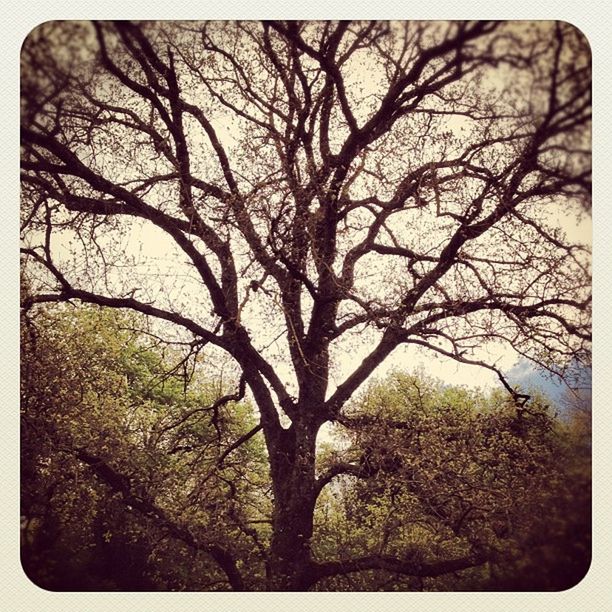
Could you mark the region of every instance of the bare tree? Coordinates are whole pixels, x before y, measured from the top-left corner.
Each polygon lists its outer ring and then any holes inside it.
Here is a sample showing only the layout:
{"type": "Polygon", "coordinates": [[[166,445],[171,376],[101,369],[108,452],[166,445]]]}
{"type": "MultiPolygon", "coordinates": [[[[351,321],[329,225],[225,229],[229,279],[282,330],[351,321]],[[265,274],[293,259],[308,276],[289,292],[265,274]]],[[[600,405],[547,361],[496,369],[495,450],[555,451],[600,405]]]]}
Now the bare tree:
{"type": "MultiPolygon", "coordinates": [[[[373,555],[343,563],[312,558],[313,514],[318,494],[337,474],[357,472],[356,465],[340,464],[317,476],[315,468],[316,436],[323,423],[341,419],[343,406],[399,345],[412,345],[495,372],[522,409],[526,398],[515,393],[483,349],[494,343],[508,346],[542,366],[557,369],[588,354],[590,338],[590,280],[588,247],[569,242],[558,219],[587,213],[590,207],[590,60],[587,42],[572,26],[562,23],[481,22],[50,23],[35,29],[23,47],[22,111],[23,251],[36,291],[23,305],[74,300],[133,310],[167,321],[233,358],[257,405],[268,454],[274,503],[268,589],[302,590],[331,575],[376,568],[417,576],[434,576],[483,563],[487,554],[479,549],[459,558],[422,561],[373,555]],[[172,283],[183,273],[190,279],[171,291],[170,279],[142,269],[132,244],[135,228],[151,227],[171,241],[176,259],[172,283]],[[353,342],[366,343],[370,351],[339,384],[332,384],[332,367],[353,342]]],[[[244,586],[229,544],[212,551],[234,589],[244,586]]]]}

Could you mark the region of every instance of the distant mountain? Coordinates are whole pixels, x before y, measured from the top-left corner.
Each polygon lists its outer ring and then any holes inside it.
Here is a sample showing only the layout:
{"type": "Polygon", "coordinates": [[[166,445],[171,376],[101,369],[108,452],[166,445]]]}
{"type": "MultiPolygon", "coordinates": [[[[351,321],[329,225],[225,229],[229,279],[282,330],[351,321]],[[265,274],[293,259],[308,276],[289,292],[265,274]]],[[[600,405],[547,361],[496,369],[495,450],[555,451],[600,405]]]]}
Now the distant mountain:
{"type": "Polygon", "coordinates": [[[549,372],[536,368],[534,364],[525,359],[520,359],[511,369],[504,374],[511,385],[518,386],[527,393],[538,391],[545,395],[559,410],[563,411],[564,402],[562,401],[569,388],[580,393],[581,397],[590,396],[592,385],[592,374],[591,369],[579,364],[569,369],[568,385],[559,377],[549,372]]]}

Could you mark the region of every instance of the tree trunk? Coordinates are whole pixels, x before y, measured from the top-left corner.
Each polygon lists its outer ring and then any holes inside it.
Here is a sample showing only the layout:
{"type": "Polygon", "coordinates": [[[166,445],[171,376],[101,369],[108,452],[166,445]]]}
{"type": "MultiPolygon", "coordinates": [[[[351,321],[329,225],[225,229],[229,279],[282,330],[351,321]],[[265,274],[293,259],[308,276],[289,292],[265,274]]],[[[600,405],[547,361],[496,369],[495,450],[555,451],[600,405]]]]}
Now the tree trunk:
{"type": "Polygon", "coordinates": [[[297,422],[286,431],[283,441],[271,456],[274,496],[273,533],[270,554],[270,579],[269,590],[280,591],[304,591],[312,581],[312,568],[310,545],[313,529],[313,516],[315,501],[315,450],[317,427],[314,423],[297,422]]]}

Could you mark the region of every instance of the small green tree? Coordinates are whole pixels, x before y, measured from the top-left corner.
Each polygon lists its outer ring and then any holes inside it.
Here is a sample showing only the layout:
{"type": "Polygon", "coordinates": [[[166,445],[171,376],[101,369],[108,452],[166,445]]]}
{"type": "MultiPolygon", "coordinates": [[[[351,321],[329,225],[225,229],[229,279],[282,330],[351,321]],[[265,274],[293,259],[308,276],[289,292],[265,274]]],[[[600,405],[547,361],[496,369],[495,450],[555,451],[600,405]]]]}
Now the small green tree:
{"type": "MultiPolygon", "coordinates": [[[[585,461],[575,458],[579,439],[551,415],[544,399],[534,398],[518,414],[508,396],[497,391],[488,394],[464,388],[446,386],[423,375],[396,373],[374,384],[339,418],[343,438],[351,443],[341,452],[331,452],[327,460],[335,466],[344,461],[343,472],[349,475],[327,494],[321,513],[320,555],[336,548],[338,560],[328,564],[331,581],[321,588],[343,589],[458,590],[467,589],[554,590],[566,588],[578,582],[587,571],[590,559],[589,474],[585,461]],[[401,578],[402,567],[394,559],[403,554],[403,562],[425,567],[437,558],[458,558],[469,550],[478,550],[489,563],[453,576],[451,566],[421,579],[401,578]]],[[[323,478],[331,478],[338,467],[332,467],[323,478]]]]}
{"type": "Polygon", "coordinates": [[[22,327],[22,486],[23,561],[26,571],[39,585],[53,589],[135,590],[148,589],[214,589],[223,584],[215,558],[223,560],[223,543],[229,535],[235,539],[243,558],[251,563],[252,580],[262,568],[259,542],[248,522],[265,516],[269,501],[262,486],[262,444],[255,439],[233,450],[232,445],[255,426],[251,407],[234,396],[220,394],[218,387],[202,378],[195,356],[177,349],[163,352],[140,330],[142,319],[110,310],[72,307],[39,311],[34,319],[26,318],[22,327]],[[230,414],[223,408],[232,405],[230,414]]]}

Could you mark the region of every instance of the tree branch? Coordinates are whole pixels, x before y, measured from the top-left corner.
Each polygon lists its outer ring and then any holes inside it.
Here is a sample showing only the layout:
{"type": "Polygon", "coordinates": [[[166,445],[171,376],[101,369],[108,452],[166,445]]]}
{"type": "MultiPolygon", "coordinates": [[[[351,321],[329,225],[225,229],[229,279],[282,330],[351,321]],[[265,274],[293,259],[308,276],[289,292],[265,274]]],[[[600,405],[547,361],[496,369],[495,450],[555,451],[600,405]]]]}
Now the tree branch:
{"type": "Polygon", "coordinates": [[[191,320],[177,313],[163,310],[146,303],[141,302],[132,298],[116,298],[104,296],[72,288],[68,288],[57,294],[40,294],[26,297],[21,306],[26,309],[37,303],[52,303],[64,302],[75,299],[88,303],[116,308],[126,308],[154,317],[168,321],[185,328],[204,340],[227,350],[229,346],[223,339],[191,320]]]}
{"type": "Polygon", "coordinates": [[[313,571],[313,580],[309,586],[324,578],[369,570],[378,570],[418,577],[434,577],[475,567],[484,564],[488,559],[484,553],[477,552],[466,556],[452,559],[433,561],[421,561],[418,554],[412,559],[408,558],[402,559],[385,555],[373,555],[339,561],[334,561],[323,563],[315,563],[313,571]]]}
{"type": "Polygon", "coordinates": [[[238,591],[244,591],[245,587],[242,577],[231,554],[224,548],[216,544],[209,544],[200,542],[185,528],[172,521],[165,512],[151,501],[135,494],[131,489],[129,479],[117,471],[102,459],[89,453],[84,449],[77,449],[74,453],[77,458],[91,467],[93,471],[100,480],[122,495],[124,502],[137,510],[145,516],[153,520],[163,529],[173,536],[195,549],[207,553],[214,559],[224,572],[233,590],[238,591]]]}
{"type": "Polygon", "coordinates": [[[362,466],[346,462],[344,463],[337,463],[333,465],[317,478],[315,484],[315,499],[317,499],[324,487],[332,481],[337,476],[345,474],[355,476],[359,478],[367,478],[372,475],[362,466]]]}
{"type": "Polygon", "coordinates": [[[260,431],[261,431],[263,427],[261,423],[252,429],[241,436],[226,449],[218,459],[217,464],[221,468],[225,459],[235,450],[243,444],[249,440],[260,431]]]}

